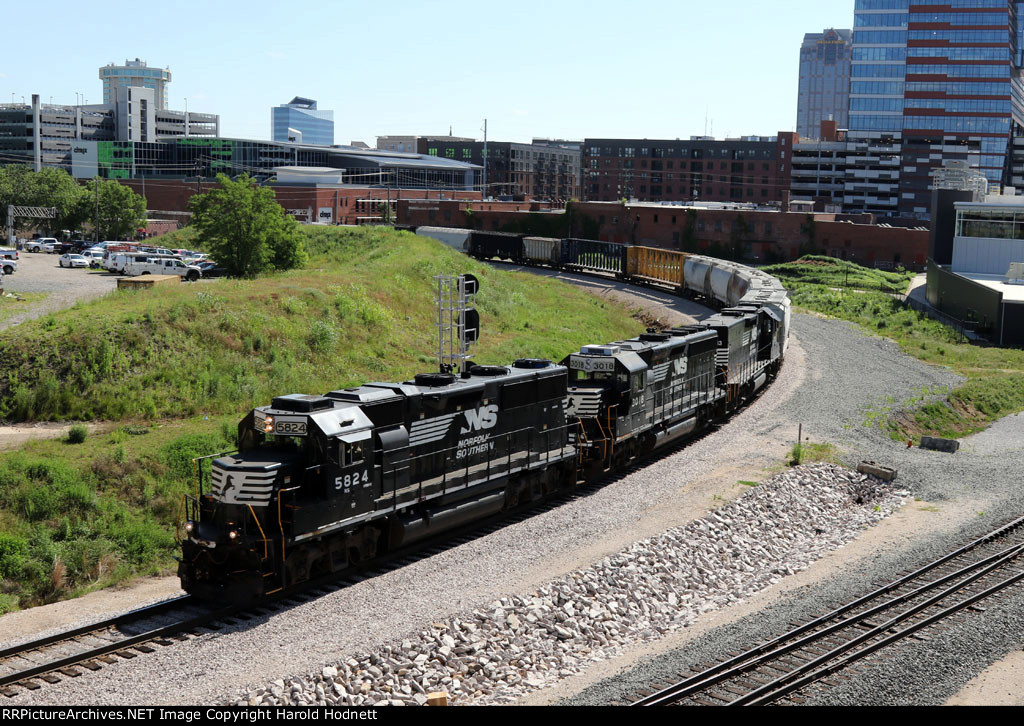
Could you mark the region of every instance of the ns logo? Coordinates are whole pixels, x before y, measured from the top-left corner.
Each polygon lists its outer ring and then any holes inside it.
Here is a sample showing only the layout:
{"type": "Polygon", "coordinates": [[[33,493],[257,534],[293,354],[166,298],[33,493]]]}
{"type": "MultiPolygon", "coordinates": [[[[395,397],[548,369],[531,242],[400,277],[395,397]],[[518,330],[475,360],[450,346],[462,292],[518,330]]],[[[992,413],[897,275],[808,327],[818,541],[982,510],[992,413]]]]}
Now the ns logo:
{"type": "Polygon", "coordinates": [[[466,426],[460,430],[460,434],[468,434],[477,431],[490,429],[496,426],[497,420],[498,406],[494,405],[488,405],[475,410],[465,410],[466,426]]]}

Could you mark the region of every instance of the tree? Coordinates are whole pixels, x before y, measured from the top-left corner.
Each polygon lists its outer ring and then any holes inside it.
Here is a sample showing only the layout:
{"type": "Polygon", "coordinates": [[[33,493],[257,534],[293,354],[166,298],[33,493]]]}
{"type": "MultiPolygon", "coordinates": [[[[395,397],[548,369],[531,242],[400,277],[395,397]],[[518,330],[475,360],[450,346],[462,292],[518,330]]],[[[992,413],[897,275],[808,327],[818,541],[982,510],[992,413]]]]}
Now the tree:
{"type": "Polygon", "coordinates": [[[0,168],[0,228],[6,228],[8,205],[56,208],[57,216],[51,220],[20,218],[15,219],[15,232],[41,227],[53,235],[64,229],[75,230],[90,216],[84,204],[88,192],[67,173],[61,169],[47,168],[35,173],[27,165],[9,165],[0,168]]]}
{"type": "Polygon", "coordinates": [[[146,227],[146,199],[136,193],[129,187],[112,180],[104,180],[97,177],[88,183],[86,188],[87,194],[84,200],[84,214],[92,221],[98,240],[121,240],[131,238],[138,229],[146,227]]]}
{"type": "Polygon", "coordinates": [[[247,175],[242,175],[236,182],[221,173],[218,177],[218,187],[205,194],[194,196],[188,205],[193,215],[191,224],[196,228],[200,241],[219,264],[225,267],[231,276],[254,277],[270,269],[284,270],[302,266],[307,258],[298,223],[276,202],[273,190],[261,187],[247,175]]]}

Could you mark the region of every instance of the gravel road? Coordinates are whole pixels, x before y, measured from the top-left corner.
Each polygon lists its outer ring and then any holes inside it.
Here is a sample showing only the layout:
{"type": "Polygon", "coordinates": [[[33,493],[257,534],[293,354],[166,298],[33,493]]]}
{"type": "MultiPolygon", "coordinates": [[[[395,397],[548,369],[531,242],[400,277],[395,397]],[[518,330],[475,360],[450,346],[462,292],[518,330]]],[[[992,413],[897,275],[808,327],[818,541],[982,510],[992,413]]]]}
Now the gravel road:
{"type": "Polygon", "coordinates": [[[5,291],[13,293],[44,293],[48,296],[41,301],[26,304],[23,310],[0,322],[0,330],[69,307],[77,302],[102,296],[116,289],[117,276],[99,270],[63,268],[59,267],[59,254],[31,253],[22,251],[19,256],[17,273],[5,275],[3,283],[5,291]]]}

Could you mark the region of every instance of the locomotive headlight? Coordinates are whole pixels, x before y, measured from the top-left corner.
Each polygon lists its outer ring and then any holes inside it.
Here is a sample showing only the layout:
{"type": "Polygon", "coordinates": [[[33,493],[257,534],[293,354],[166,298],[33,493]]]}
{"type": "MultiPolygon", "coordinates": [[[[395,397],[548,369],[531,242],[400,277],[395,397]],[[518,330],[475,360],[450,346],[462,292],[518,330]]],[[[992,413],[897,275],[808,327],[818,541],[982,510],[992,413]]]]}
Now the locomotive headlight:
{"type": "Polygon", "coordinates": [[[191,521],[187,521],[184,527],[186,533],[190,534],[194,531],[195,527],[195,522],[191,521]]]}
{"type": "Polygon", "coordinates": [[[264,429],[265,433],[273,433],[274,429],[274,420],[272,416],[267,416],[264,423],[264,429]]]}
{"type": "Polygon", "coordinates": [[[233,541],[237,539],[238,535],[237,531],[231,530],[228,534],[229,539],[233,541]]]}

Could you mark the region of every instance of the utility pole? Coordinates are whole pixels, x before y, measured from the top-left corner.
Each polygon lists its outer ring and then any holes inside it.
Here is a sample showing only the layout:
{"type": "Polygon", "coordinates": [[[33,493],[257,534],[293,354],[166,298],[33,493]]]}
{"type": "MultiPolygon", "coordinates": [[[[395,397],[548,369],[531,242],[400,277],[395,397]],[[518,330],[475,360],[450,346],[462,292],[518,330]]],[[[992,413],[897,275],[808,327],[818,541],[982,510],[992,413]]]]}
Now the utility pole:
{"type": "Polygon", "coordinates": [[[484,119],[484,129],[483,127],[484,135],[483,160],[483,176],[482,199],[486,199],[488,190],[487,177],[488,152],[487,145],[487,119],[484,119]]]}
{"type": "Polygon", "coordinates": [[[94,242],[99,243],[99,207],[98,202],[99,176],[93,178],[94,187],[95,209],[94,242]]]}

